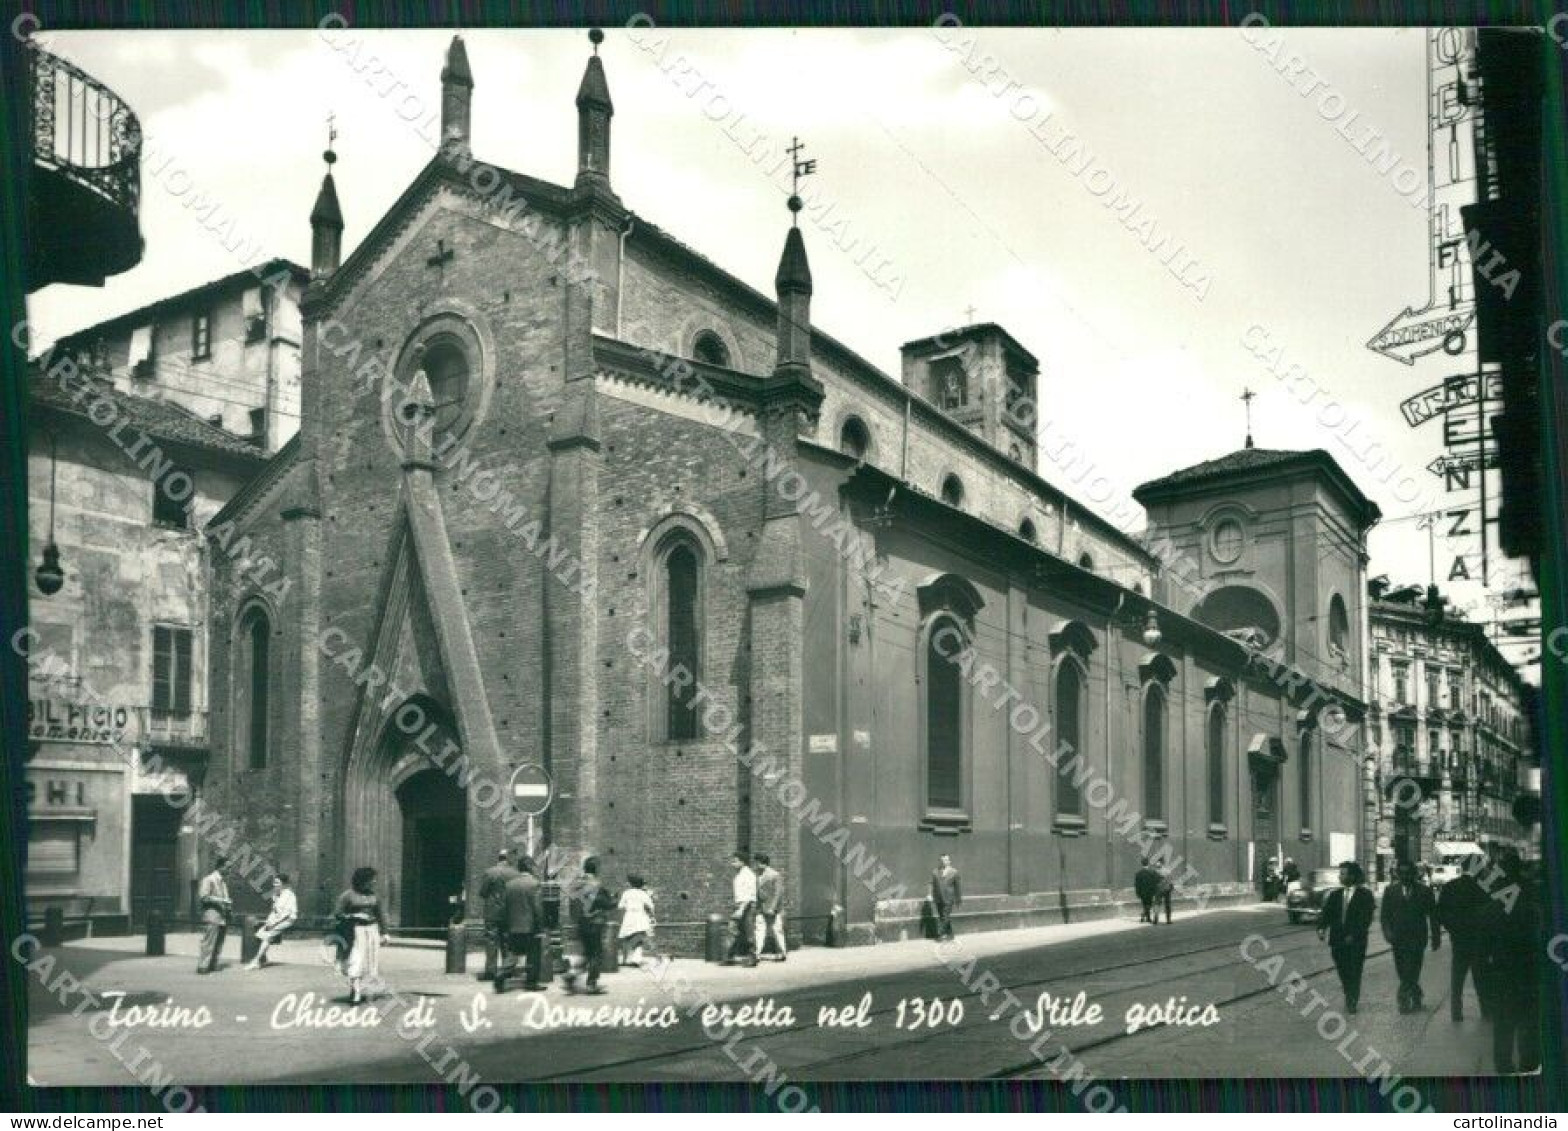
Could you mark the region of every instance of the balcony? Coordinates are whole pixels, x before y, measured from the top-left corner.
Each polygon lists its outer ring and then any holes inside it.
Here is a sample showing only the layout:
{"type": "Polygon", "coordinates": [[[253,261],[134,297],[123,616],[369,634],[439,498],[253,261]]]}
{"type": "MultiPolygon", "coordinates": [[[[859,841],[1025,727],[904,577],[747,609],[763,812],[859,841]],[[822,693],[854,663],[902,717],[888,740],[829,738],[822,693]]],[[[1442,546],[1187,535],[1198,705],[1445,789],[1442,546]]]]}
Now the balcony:
{"type": "Polygon", "coordinates": [[[30,41],[25,46],[31,108],[32,169],[28,195],[30,260],[29,293],[54,283],[101,286],[107,277],[127,271],[141,260],[143,245],[139,224],[141,129],[137,116],[112,90],[69,62],[30,41]]]}
{"type": "Polygon", "coordinates": [[[140,726],[139,735],[142,743],[151,747],[172,750],[203,750],[207,748],[208,732],[208,717],[206,711],[191,711],[181,714],[143,706],[137,708],[140,726]]]}

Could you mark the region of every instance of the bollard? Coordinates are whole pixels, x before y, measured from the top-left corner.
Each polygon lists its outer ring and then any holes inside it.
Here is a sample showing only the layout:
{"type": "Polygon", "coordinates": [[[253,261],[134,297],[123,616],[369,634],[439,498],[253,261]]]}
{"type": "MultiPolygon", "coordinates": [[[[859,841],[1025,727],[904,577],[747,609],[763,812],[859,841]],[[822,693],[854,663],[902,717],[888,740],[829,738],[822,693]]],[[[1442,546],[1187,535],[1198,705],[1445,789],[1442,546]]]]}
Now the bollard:
{"type": "Polygon", "coordinates": [[[42,931],[39,936],[42,944],[49,947],[58,946],[63,942],[64,924],[63,910],[58,907],[48,907],[44,913],[44,922],[42,931]]]}
{"type": "Polygon", "coordinates": [[[827,946],[832,947],[841,947],[845,945],[844,909],[836,904],[830,911],[827,930],[827,946]]]}
{"type": "Polygon", "coordinates": [[[726,918],[718,914],[713,914],[708,917],[705,927],[705,961],[721,964],[726,958],[726,918]]]}
{"type": "Polygon", "coordinates": [[[240,959],[241,963],[248,963],[254,960],[260,948],[260,941],[257,937],[258,923],[257,917],[253,915],[243,915],[240,919],[241,940],[240,959]]]}
{"type": "Polygon", "coordinates": [[[619,949],[618,924],[612,921],[604,924],[601,969],[601,973],[614,973],[619,971],[619,949]]]}
{"type": "Polygon", "coordinates": [[[446,938],[445,973],[450,974],[461,974],[466,972],[467,948],[467,928],[462,922],[456,922],[449,925],[446,938]]]}
{"type": "Polygon", "coordinates": [[[162,956],[166,954],[165,941],[165,922],[163,912],[157,909],[148,911],[146,926],[146,947],[145,952],[147,956],[162,956]]]}

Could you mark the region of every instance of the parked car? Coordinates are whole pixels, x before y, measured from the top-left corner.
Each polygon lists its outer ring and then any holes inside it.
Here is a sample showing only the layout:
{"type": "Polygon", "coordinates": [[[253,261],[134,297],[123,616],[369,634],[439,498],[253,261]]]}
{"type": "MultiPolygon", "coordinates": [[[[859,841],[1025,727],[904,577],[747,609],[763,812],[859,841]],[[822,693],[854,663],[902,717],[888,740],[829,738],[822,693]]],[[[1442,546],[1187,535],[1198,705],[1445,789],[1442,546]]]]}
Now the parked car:
{"type": "Polygon", "coordinates": [[[1339,884],[1337,868],[1319,868],[1304,874],[1302,878],[1287,891],[1285,899],[1287,917],[1292,924],[1317,920],[1321,915],[1323,902],[1328,894],[1339,884]]]}

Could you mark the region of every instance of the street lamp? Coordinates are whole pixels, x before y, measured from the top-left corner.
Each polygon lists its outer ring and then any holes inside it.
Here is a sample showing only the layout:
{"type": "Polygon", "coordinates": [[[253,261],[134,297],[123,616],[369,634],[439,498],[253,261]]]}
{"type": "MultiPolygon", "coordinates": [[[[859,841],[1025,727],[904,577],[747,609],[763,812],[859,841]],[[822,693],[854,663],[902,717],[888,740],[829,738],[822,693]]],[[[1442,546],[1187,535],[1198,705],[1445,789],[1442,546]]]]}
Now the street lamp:
{"type": "Polygon", "coordinates": [[[51,462],[49,538],[42,552],[42,562],[35,572],[35,582],[40,592],[45,596],[52,596],[63,587],[64,573],[59,560],[59,551],[55,541],[55,516],[56,458],[56,436],[51,432],[50,437],[51,462]]]}

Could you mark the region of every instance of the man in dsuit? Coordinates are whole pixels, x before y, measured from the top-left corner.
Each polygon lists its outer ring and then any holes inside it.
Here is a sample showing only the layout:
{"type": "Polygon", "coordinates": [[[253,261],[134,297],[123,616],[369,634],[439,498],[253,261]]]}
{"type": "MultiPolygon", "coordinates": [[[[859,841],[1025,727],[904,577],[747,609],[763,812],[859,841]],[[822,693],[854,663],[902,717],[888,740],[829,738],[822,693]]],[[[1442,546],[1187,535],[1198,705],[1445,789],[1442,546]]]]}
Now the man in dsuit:
{"type": "Polygon", "coordinates": [[[497,925],[507,936],[495,977],[495,990],[504,994],[507,979],[515,977],[519,956],[525,961],[524,989],[530,991],[540,990],[539,977],[540,950],[539,935],[544,926],[545,916],[540,883],[533,874],[533,861],[525,855],[521,862],[521,870],[507,869],[512,873],[502,888],[502,916],[497,925]]]}
{"type": "Polygon", "coordinates": [[[200,881],[197,898],[203,927],[197,973],[204,974],[216,971],[225,935],[229,915],[232,909],[232,902],[222,873],[228,862],[228,856],[220,855],[215,859],[211,871],[200,881]]]}
{"type": "Polygon", "coordinates": [[[769,855],[758,851],[753,857],[757,875],[757,909],[755,939],[755,952],[760,961],[770,938],[775,945],[777,961],[784,962],[787,956],[782,908],[783,900],[783,876],[772,867],[769,855]]]}
{"type": "Polygon", "coordinates": [[[1476,856],[1468,860],[1461,875],[1443,884],[1438,897],[1438,920],[1449,933],[1451,946],[1451,972],[1450,985],[1451,1017],[1456,1023],[1463,1020],[1462,1001],[1467,974],[1473,979],[1483,1020],[1490,1015],[1483,961],[1486,951],[1486,926],[1484,920],[1489,898],[1475,874],[1484,864],[1484,857],[1476,856]]]}
{"type": "Polygon", "coordinates": [[[960,873],[953,864],[950,855],[942,854],[931,878],[931,903],[936,922],[937,938],[951,940],[953,936],[951,916],[961,903],[962,898],[960,873]]]}
{"type": "Polygon", "coordinates": [[[1500,1074],[1531,1073],[1541,1068],[1539,954],[1544,933],[1537,884],[1527,875],[1518,851],[1505,848],[1496,865],[1502,877],[1488,889],[1491,893],[1483,915],[1487,950],[1482,961],[1486,969],[1487,998],[1492,1012],[1495,1071],[1500,1074]]]}
{"type": "Polygon", "coordinates": [[[1429,887],[1419,881],[1417,867],[1413,862],[1403,861],[1397,868],[1397,879],[1384,893],[1380,921],[1383,934],[1391,947],[1400,984],[1398,997],[1400,1013],[1413,1012],[1422,1009],[1423,997],[1420,982],[1425,950],[1429,938],[1432,951],[1439,949],[1441,942],[1441,929],[1437,916],[1436,902],[1429,887]]]}
{"type": "Polygon", "coordinates": [[[485,931],[492,953],[487,953],[485,977],[494,978],[498,968],[504,961],[508,941],[507,910],[505,892],[507,884],[520,873],[510,862],[508,851],[504,848],[499,851],[496,863],[483,872],[479,886],[479,894],[482,904],[485,931]]]}
{"type": "Polygon", "coordinates": [[[1356,862],[1346,861],[1339,866],[1340,887],[1329,893],[1325,899],[1317,930],[1320,940],[1327,937],[1335,967],[1344,993],[1347,1014],[1357,1013],[1368,937],[1375,910],[1375,898],[1364,885],[1364,872],[1356,862]]]}
{"type": "Polygon", "coordinates": [[[1158,870],[1154,868],[1148,858],[1144,857],[1139,868],[1134,877],[1134,891],[1142,907],[1140,922],[1157,923],[1157,916],[1154,912],[1154,902],[1164,878],[1158,870]]]}

